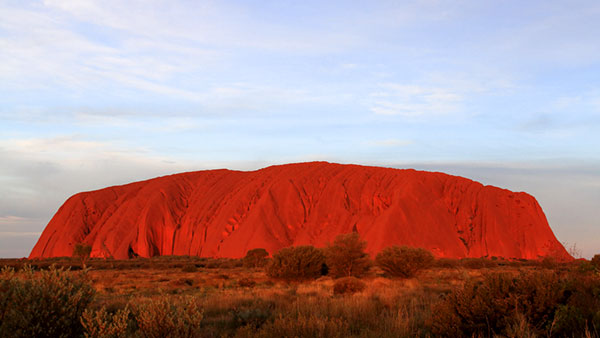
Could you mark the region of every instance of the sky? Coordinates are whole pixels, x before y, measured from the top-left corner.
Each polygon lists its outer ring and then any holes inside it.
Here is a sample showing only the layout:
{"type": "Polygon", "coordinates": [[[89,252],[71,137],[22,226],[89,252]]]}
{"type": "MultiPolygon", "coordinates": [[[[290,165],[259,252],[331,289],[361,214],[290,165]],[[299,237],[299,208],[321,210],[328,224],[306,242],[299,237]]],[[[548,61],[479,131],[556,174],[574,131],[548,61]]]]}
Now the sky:
{"type": "Polygon", "coordinates": [[[48,0],[42,1],[0,0],[0,257],[26,257],[50,218],[67,198],[76,193],[178,172],[219,168],[253,170],[275,164],[317,160],[438,171],[467,177],[483,183],[530,193],[538,199],[556,236],[577,256],[590,257],[600,251],[600,1],[549,1],[314,1],[48,0]]]}

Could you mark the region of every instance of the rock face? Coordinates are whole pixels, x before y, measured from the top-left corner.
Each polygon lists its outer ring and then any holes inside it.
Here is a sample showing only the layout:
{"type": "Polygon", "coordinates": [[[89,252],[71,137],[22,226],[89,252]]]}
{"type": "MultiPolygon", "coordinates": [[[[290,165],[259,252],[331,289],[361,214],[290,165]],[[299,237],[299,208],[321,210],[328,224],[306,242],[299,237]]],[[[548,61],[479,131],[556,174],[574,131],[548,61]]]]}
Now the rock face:
{"type": "Polygon", "coordinates": [[[517,193],[443,173],[315,162],[274,166],[251,172],[216,170],[183,173],[74,195],[63,204],[48,224],[29,257],[71,256],[75,243],[86,243],[92,246],[92,257],[112,257],[120,259],[137,256],[147,257],[159,255],[194,255],[208,257],[242,257],[251,248],[264,248],[271,254],[286,246],[309,244],[322,248],[339,234],[355,231],[368,243],[367,250],[372,256],[388,246],[401,244],[430,249],[437,257],[497,257],[534,259],[544,255],[563,259],[572,259],[555,237],[542,210],[534,197],[522,192],[517,193]]]}

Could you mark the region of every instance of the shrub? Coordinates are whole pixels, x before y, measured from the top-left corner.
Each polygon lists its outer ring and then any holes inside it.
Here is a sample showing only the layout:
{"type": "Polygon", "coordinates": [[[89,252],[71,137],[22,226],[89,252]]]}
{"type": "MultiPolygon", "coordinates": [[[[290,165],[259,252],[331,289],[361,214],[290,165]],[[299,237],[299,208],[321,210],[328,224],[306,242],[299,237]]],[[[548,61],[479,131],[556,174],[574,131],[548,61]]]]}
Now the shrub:
{"type": "Polygon", "coordinates": [[[559,263],[558,261],[555,257],[549,256],[545,256],[539,261],[539,265],[543,268],[548,269],[556,269],[559,267],[559,263]]]}
{"type": "Polygon", "coordinates": [[[295,280],[309,279],[318,278],[321,274],[322,269],[325,262],[325,258],[322,251],[312,246],[299,246],[284,248],[274,255],[267,269],[267,273],[269,277],[275,278],[295,280]]]}
{"type": "Polygon", "coordinates": [[[485,275],[483,281],[468,280],[462,289],[455,290],[441,303],[434,307],[433,311],[434,315],[432,323],[432,330],[435,335],[444,336],[461,336],[465,335],[474,336],[485,334],[489,335],[502,333],[511,324],[510,320],[515,312],[519,296],[516,279],[508,274],[496,273],[485,275]]]}
{"type": "Polygon", "coordinates": [[[590,262],[583,260],[581,261],[576,261],[573,263],[571,263],[571,271],[572,271],[583,274],[593,273],[599,270],[590,262]]]}
{"type": "Polygon", "coordinates": [[[110,313],[104,307],[97,311],[94,311],[89,309],[85,310],[81,318],[81,322],[85,330],[85,337],[94,338],[104,338],[113,337],[118,338],[127,336],[128,328],[128,322],[130,311],[128,307],[118,310],[114,313],[110,313]]]}
{"type": "Polygon", "coordinates": [[[408,278],[413,276],[420,270],[430,267],[434,261],[434,257],[432,253],[422,248],[414,248],[406,246],[394,246],[383,249],[377,256],[375,260],[377,265],[386,273],[391,276],[408,278]]]}
{"type": "Polygon", "coordinates": [[[572,336],[576,333],[584,336],[587,327],[592,328],[596,337],[600,336],[600,277],[592,275],[567,275],[565,293],[568,297],[564,303],[560,305],[555,314],[555,324],[554,331],[557,335],[572,336]]]}
{"type": "Polygon", "coordinates": [[[213,269],[217,268],[228,269],[236,268],[238,267],[242,267],[242,261],[241,259],[219,258],[212,258],[214,259],[209,259],[206,264],[206,268],[213,269]]]}
{"type": "Polygon", "coordinates": [[[82,332],[82,326],[79,319],[85,309],[94,297],[95,291],[83,276],[78,276],[71,272],[53,267],[36,273],[27,265],[20,274],[16,274],[12,269],[6,269],[2,271],[0,281],[0,336],[5,337],[67,337],[80,336],[82,332]]]}
{"type": "Polygon", "coordinates": [[[137,305],[134,312],[140,336],[152,338],[169,337],[197,337],[201,335],[201,324],[203,316],[203,312],[193,298],[176,298],[165,296],[156,299],[147,301],[137,305]]]}
{"type": "Polygon", "coordinates": [[[600,254],[597,254],[593,256],[593,257],[590,261],[590,263],[594,266],[596,270],[600,271],[600,254]]]}
{"type": "Polygon", "coordinates": [[[242,260],[243,267],[252,268],[261,267],[266,265],[269,254],[265,249],[261,248],[257,248],[248,251],[246,255],[242,260]]]}
{"type": "Polygon", "coordinates": [[[352,294],[363,291],[366,288],[366,284],[364,282],[357,278],[351,276],[347,277],[341,278],[335,281],[333,288],[334,294],[352,294]]]}
{"type": "Polygon", "coordinates": [[[353,276],[358,277],[362,276],[368,272],[372,264],[367,253],[365,253],[366,241],[362,241],[357,233],[340,234],[335,238],[334,242],[325,249],[326,263],[329,270],[327,271],[334,277],[340,277],[353,276]]]}
{"type": "Polygon", "coordinates": [[[458,268],[461,266],[461,262],[459,259],[451,258],[442,258],[438,259],[434,262],[434,266],[437,268],[458,268]]]}
{"type": "Polygon", "coordinates": [[[517,322],[522,330],[546,336],[576,336],[583,333],[587,325],[594,327],[600,323],[600,318],[596,319],[600,310],[600,300],[598,296],[600,289],[600,280],[591,278],[583,279],[574,275],[560,275],[554,271],[535,271],[537,272],[522,273],[517,277],[504,273],[485,274],[483,281],[469,280],[462,288],[454,290],[440,303],[434,306],[432,310],[433,317],[430,321],[432,332],[440,336],[476,336],[496,334],[509,335],[517,322]]]}

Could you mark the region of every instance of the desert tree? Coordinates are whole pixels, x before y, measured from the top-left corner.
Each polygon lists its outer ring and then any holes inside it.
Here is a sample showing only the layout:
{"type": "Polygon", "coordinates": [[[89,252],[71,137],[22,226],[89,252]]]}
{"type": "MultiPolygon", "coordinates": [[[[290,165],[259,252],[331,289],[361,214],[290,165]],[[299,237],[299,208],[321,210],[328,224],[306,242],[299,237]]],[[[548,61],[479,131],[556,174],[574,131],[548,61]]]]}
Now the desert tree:
{"type": "Polygon", "coordinates": [[[267,258],[270,254],[263,248],[256,248],[248,251],[246,255],[242,260],[244,268],[245,267],[253,268],[265,266],[267,262],[267,258]]]}
{"type": "Polygon", "coordinates": [[[335,277],[347,277],[351,276],[358,277],[365,275],[369,270],[372,264],[371,260],[365,250],[367,243],[361,239],[358,233],[354,232],[353,233],[343,234],[337,236],[332,244],[328,245],[325,250],[326,259],[326,263],[329,269],[329,274],[335,277]]]}
{"type": "Polygon", "coordinates": [[[86,262],[90,257],[91,252],[92,248],[90,245],[83,243],[76,243],[73,252],[73,257],[79,258],[81,262],[82,268],[86,268],[86,262]]]}

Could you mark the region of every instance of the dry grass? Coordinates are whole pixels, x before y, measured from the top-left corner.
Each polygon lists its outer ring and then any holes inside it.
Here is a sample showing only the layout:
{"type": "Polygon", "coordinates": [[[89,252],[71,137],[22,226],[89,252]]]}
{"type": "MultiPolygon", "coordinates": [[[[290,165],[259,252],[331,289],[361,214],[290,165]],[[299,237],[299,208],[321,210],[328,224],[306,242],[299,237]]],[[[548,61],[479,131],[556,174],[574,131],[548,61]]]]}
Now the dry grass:
{"type": "MultiPolygon", "coordinates": [[[[192,257],[164,257],[157,259],[139,259],[128,261],[108,261],[90,260],[88,277],[97,294],[88,311],[101,311],[102,317],[110,321],[110,315],[123,314],[124,309],[136,309],[135,305],[153,301],[161,303],[168,299],[174,310],[179,306],[179,299],[192,300],[201,311],[201,337],[271,337],[275,336],[322,337],[421,337],[432,336],[428,322],[432,315],[432,310],[447,295],[470,282],[480,280],[489,272],[500,272],[516,276],[525,271],[544,270],[542,265],[525,262],[521,264],[466,264],[444,263],[421,271],[412,278],[386,278],[380,269],[376,268],[360,280],[366,284],[364,290],[351,294],[334,294],[335,279],[325,276],[310,281],[296,282],[268,278],[264,268],[245,268],[233,260],[211,260],[192,257]],[[191,263],[197,268],[197,272],[184,272],[191,263]]],[[[529,329],[526,319],[522,318],[509,328],[515,336],[535,336],[529,329]]],[[[79,262],[67,258],[36,262],[41,269],[54,262],[64,266],[78,266],[79,262]]],[[[3,260],[0,264],[18,267],[24,262],[3,260]]],[[[589,337],[599,337],[596,329],[590,326],[589,337]]],[[[128,328],[128,335],[133,335],[134,325],[128,328]]],[[[557,266],[558,270],[570,268],[565,266],[557,266]]]]}
{"type": "Polygon", "coordinates": [[[97,306],[123,302],[123,295],[127,299],[154,298],[177,294],[193,295],[199,302],[199,306],[204,309],[205,336],[209,337],[230,336],[268,336],[298,333],[308,336],[332,335],[366,337],[372,336],[409,337],[426,335],[425,321],[430,315],[431,305],[439,300],[440,295],[450,292],[453,288],[463,285],[468,279],[477,278],[486,271],[462,269],[431,269],[422,271],[417,277],[406,279],[391,279],[382,277],[382,271],[374,270],[370,276],[361,279],[366,285],[365,289],[352,295],[333,295],[335,280],[326,276],[313,281],[301,282],[288,282],[269,279],[264,270],[237,268],[199,269],[194,273],[186,273],[177,268],[159,270],[143,269],[112,271],[108,270],[91,270],[93,285],[99,293],[97,306]],[[245,278],[257,282],[251,289],[242,285],[245,278]],[[186,280],[194,281],[190,283],[180,282],[186,280]]]}

